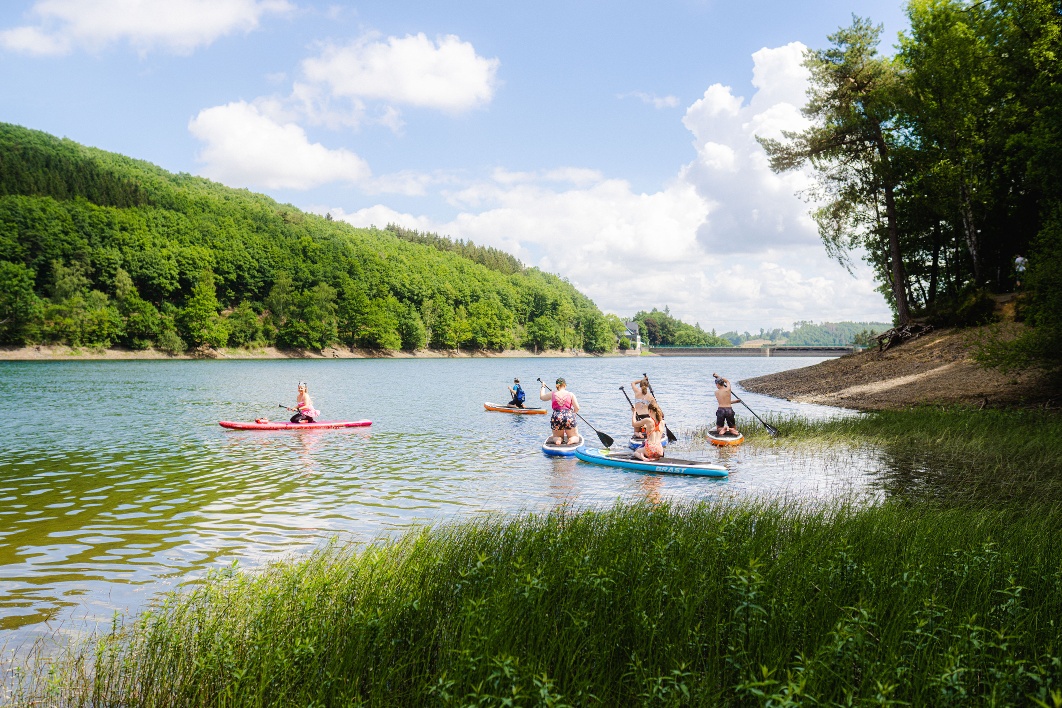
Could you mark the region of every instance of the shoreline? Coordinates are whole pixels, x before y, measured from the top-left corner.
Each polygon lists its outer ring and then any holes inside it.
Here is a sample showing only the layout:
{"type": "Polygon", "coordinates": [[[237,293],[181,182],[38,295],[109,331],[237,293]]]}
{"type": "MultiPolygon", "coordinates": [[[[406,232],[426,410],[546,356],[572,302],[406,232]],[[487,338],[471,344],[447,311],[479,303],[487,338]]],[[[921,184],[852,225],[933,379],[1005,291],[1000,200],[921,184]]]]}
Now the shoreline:
{"type": "MultiPolygon", "coordinates": [[[[781,398],[796,402],[835,406],[865,411],[899,410],[928,405],[963,405],[981,408],[1057,408],[1062,396],[1044,372],[1035,369],[1005,373],[983,367],[974,360],[975,347],[985,328],[967,329],[939,329],[883,352],[872,349],[809,366],[743,380],[738,383],[747,391],[781,398]]],[[[1007,333],[1013,336],[1021,326],[1011,325],[1007,333]]]]}
{"type": "MultiPolygon", "coordinates": [[[[458,358],[596,358],[635,356],[614,352],[595,354],[580,351],[546,350],[539,352],[523,349],[496,351],[461,350],[447,351],[424,349],[413,352],[401,351],[378,351],[362,349],[330,347],[321,352],[278,349],[274,347],[244,348],[226,348],[201,352],[187,352],[179,354],[170,354],[151,348],[144,350],[131,350],[119,348],[102,349],[61,345],[39,345],[18,347],[0,347],[0,361],[91,361],[160,360],[268,360],[291,359],[435,359],[458,358]]],[[[654,356],[645,351],[642,356],[654,356]]]]}

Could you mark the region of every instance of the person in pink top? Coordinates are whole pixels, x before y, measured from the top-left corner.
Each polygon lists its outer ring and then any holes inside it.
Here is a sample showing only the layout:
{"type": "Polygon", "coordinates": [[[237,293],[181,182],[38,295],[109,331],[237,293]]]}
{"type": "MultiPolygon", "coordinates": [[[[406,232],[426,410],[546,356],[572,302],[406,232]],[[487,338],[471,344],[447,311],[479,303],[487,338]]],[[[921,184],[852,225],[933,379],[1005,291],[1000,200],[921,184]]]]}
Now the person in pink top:
{"type": "Polygon", "coordinates": [[[291,423],[313,423],[321,413],[314,408],[312,399],[308,393],[306,382],[300,382],[298,385],[297,403],[295,409],[295,413],[290,420],[291,423]]]}
{"type": "Polygon", "coordinates": [[[548,442],[554,444],[576,444],[581,443],[582,439],[578,432],[576,420],[576,414],[580,408],[575,395],[566,389],[566,383],[564,378],[557,378],[556,383],[556,390],[551,393],[543,382],[540,392],[540,401],[550,400],[553,411],[551,417],[551,426],[553,435],[548,442]]]}

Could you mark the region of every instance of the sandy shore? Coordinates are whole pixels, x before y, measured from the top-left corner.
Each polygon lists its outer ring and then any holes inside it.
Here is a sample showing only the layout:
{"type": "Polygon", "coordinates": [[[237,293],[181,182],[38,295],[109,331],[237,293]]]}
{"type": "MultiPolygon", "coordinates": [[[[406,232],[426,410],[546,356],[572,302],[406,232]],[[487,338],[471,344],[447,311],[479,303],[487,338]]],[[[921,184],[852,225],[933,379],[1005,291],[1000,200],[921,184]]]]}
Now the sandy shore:
{"type": "Polygon", "coordinates": [[[977,329],[963,330],[939,330],[882,353],[872,349],[811,366],[744,380],[740,383],[746,390],[802,402],[830,405],[865,410],[900,409],[918,405],[964,405],[1000,407],[1023,406],[1057,407],[1062,401],[1062,393],[1049,387],[1047,379],[1039,370],[1005,374],[995,370],[983,368],[972,359],[973,347],[980,333],[977,329]]]}
{"type": "Polygon", "coordinates": [[[153,349],[144,350],[77,348],[62,346],[41,345],[21,347],[0,347],[0,360],[20,361],[67,360],[142,360],[165,359],[296,359],[407,358],[460,358],[580,357],[623,356],[617,353],[601,355],[559,350],[545,350],[538,353],[521,349],[498,352],[420,350],[416,352],[385,352],[342,347],[326,349],[322,352],[282,350],[271,347],[250,349],[234,348],[211,350],[205,354],[191,353],[172,355],[153,349]]]}

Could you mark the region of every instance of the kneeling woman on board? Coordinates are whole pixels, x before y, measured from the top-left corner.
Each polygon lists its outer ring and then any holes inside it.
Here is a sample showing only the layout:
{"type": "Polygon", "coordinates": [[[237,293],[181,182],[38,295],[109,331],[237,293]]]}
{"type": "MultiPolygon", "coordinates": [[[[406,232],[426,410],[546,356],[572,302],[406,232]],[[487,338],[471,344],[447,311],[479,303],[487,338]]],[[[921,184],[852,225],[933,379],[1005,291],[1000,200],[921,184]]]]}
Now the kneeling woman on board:
{"type": "Polygon", "coordinates": [[[635,421],[634,425],[635,437],[644,438],[639,421],[645,420],[650,417],[649,409],[649,405],[657,402],[650,390],[647,378],[643,378],[634,382],[630,383],[635,395],[634,400],[634,417],[635,421]]]}
{"type": "Polygon", "coordinates": [[[313,402],[307,391],[307,384],[301,381],[298,385],[298,390],[297,403],[295,409],[296,413],[290,419],[290,423],[313,423],[320,414],[313,406],[313,402]]]}
{"type": "Polygon", "coordinates": [[[649,416],[645,418],[638,418],[636,413],[632,411],[632,425],[638,430],[644,432],[646,439],[645,444],[634,451],[634,456],[642,460],[651,461],[663,457],[662,439],[664,432],[663,420],[664,416],[662,411],[654,400],[648,403],[649,416]]]}
{"type": "Polygon", "coordinates": [[[556,383],[556,390],[551,393],[543,382],[540,392],[540,401],[550,400],[553,411],[550,420],[553,436],[549,442],[553,444],[572,444],[581,443],[582,439],[578,432],[576,421],[576,414],[580,408],[577,400],[574,394],[566,390],[566,383],[564,378],[557,378],[556,383]]]}

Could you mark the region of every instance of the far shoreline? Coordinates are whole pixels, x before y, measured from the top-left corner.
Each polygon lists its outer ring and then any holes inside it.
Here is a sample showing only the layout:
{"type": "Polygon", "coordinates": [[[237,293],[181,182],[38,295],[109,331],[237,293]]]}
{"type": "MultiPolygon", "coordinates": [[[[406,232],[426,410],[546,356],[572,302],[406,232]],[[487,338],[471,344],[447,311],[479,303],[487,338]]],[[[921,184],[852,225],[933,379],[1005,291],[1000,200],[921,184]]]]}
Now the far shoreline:
{"type": "Polygon", "coordinates": [[[18,347],[0,347],[0,361],[124,361],[147,360],[273,360],[296,359],[435,359],[470,358],[597,358],[657,356],[646,351],[635,353],[608,352],[603,354],[589,353],[583,351],[545,350],[539,352],[523,349],[496,351],[468,350],[440,350],[424,349],[413,352],[373,350],[341,347],[329,347],[320,352],[309,350],[282,350],[275,347],[241,348],[227,348],[171,354],[151,348],[143,350],[112,348],[71,347],[66,345],[38,345],[18,347]]]}

